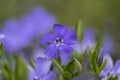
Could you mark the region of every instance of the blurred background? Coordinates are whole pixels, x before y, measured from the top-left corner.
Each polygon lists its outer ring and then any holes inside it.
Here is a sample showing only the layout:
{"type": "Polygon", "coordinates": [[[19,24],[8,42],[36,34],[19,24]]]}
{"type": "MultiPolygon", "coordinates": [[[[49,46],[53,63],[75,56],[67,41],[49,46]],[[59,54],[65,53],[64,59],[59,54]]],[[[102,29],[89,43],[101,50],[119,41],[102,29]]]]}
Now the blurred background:
{"type": "MultiPolygon", "coordinates": [[[[66,25],[70,26],[74,26],[76,22],[76,21],[80,20],[83,21],[85,27],[93,28],[93,29],[101,32],[101,34],[104,33],[108,33],[112,38],[115,43],[115,46],[112,48],[115,48],[115,50],[114,54],[116,54],[116,58],[120,58],[120,53],[119,55],[120,49],[120,29],[119,24],[120,26],[120,0],[0,0],[0,21],[1,29],[3,29],[3,33],[10,32],[7,34],[12,34],[10,33],[17,34],[12,32],[19,32],[15,29],[14,31],[11,27],[10,29],[12,29],[11,32],[8,30],[7,30],[10,25],[13,26],[13,24],[22,24],[23,25],[27,23],[22,23],[25,21],[30,23],[29,19],[30,20],[31,18],[31,22],[34,22],[36,19],[35,20],[32,18],[28,16],[33,15],[39,15],[33,9],[37,7],[37,8],[39,7],[40,9],[41,10],[37,12],[39,12],[42,14],[42,20],[38,19],[41,22],[33,23],[35,24],[40,23],[41,28],[43,25],[46,26],[48,26],[44,24],[47,24],[52,27],[54,23],[66,24],[66,25]],[[23,20],[23,17],[25,18],[27,18],[23,20]],[[43,19],[45,23],[43,24],[43,19]],[[46,18],[46,16],[48,17],[50,18],[46,18]],[[33,12],[31,11],[32,9],[33,11],[33,12]],[[47,14],[50,13],[50,15],[47,14]],[[12,18],[12,23],[11,21],[12,18]],[[41,24],[42,21],[42,26],[41,24]],[[42,10],[42,12],[40,12],[41,11],[42,10]],[[52,17],[52,21],[51,19],[52,17]],[[33,19],[34,21],[32,21],[33,19]],[[46,15],[43,15],[44,14],[46,15]],[[17,20],[17,23],[16,22],[17,20]]],[[[8,49],[9,46],[8,43],[8,40],[5,41],[8,49]]],[[[17,41],[21,40],[20,36],[18,37],[17,35],[17,41]]],[[[28,43],[27,39],[25,43],[28,43]]],[[[107,44],[110,46],[109,43],[107,44]]],[[[25,30],[24,27],[23,30],[25,30]]],[[[23,32],[21,32],[21,33],[25,33],[23,32]]],[[[32,34],[34,33],[32,32],[31,32],[32,34]]],[[[31,39],[28,40],[31,41],[31,39]]],[[[21,41],[20,45],[22,43],[21,41]]],[[[39,33],[42,34],[44,33],[39,33]]],[[[28,33],[27,36],[28,38],[28,33]]],[[[39,29],[38,27],[37,29],[39,29]]],[[[44,32],[46,32],[45,30],[44,32]]],[[[37,34],[36,32],[35,34],[37,34]]],[[[108,41],[109,42],[109,38],[108,41]]],[[[34,41],[36,41],[35,39],[34,41]]],[[[9,51],[11,51],[10,49],[9,51]]],[[[15,47],[16,49],[16,46],[15,47]]]]}

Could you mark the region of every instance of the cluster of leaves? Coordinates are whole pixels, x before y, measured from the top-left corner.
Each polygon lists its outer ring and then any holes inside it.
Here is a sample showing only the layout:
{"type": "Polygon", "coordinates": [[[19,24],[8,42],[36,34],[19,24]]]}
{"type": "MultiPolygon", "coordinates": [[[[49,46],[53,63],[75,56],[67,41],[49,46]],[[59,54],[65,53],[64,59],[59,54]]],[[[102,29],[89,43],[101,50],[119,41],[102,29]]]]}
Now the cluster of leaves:
{"type": "Polygon", "coordinates": [[[27,80],[28,76],[28,69],[27,64],[23,58],[18,56],[14,54],[15,55],[10,55],[6,54],[3,48],[3,44],[1,42],[0,47],[0,68],[1,74],[0,75],[1,77],[0,78],[3,80],[27,80]]]}

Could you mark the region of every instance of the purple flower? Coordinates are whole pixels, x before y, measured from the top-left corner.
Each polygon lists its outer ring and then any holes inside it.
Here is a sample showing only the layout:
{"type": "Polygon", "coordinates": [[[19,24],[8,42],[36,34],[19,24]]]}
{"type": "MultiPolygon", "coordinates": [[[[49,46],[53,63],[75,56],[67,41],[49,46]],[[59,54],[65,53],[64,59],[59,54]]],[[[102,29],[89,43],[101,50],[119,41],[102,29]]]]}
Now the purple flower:
{"type": "Polygon", "coordinates": [[[24,36],[23,35],[21,35],[25,33],[21,33],[21,29],[22,31],[20,24],[19,26],[19,22],[15,19],[9,19],[5,24],[5,28],[3,30],[4,34],[5,32],[6,37],[3,42],[4,42],[5,49],[9,52],[17,51],[17,50],[22,48],[23,47],[27,44],[28,44],[29,40],[28,43],[25,38],[24,40],[24,36]]]}
{"type": "Polygon", "coordinates": [[[111,34],[105,34],[103,38],[103,47],[104,49],[106,54],[110,53],[108,54],[110,54],[114,52],[114,39],[113,41],[112,36],[109,35],[111,34]]]}
{"type": "Polygon", "coordinates": [[[109,75],[111,74],[113,66],[113,62],[111,57],[107,54],[108,55],[105,55],[103,59],[103,64],[105,59],[107,60],[107,62],[106,67],[100,72],[99,76],[103,77],[102,80],[106,80],[109,75]]]}
{"type": "Polygon", "coordinates": [[[45,52],[48,57],[52,59],[55,58],[59,57],[57,56],[60,55],[62,61],[62,65],[65,65],[69,60],[70,62],[71,56],[71,54],[73,50],[71,46],[72,45],[76,43],[77,43],[77,39],[75,31],[73,30],[69,32],[68,33],[67,35],[67,27],[65,25],[55,24],[54,26],[54,30],[56,34],[46,34],[40,41],[41,44],[47,47],[46,51],[45,52]],[[58,53],[60,54],[57,54],[58,53]]]}
{"type": "Polygon", "coordinates": [[[84,37],[83,41],[81,45],[82,46],[82,50],[83,52],[89,47],[91,51],[94,47],[95,49],[96,43],[96,35],[94,30],[87,28],[89,29],[86,29],[84,33],[84,37]]]}
{"type": "Polygon", "coordinates": [[[55,80],[55,79],[54,75],[52,71],[50,71],[51,65],[51,61],[47,59],[39,57],[35,59],[35,64],[36,66],[34,70],[32,67],[28,66],[29,70],[29,73],[28,80],[55,80]]]}
{"type": "Polygon", "coordinates": [[[117,60],[113,69],[114,74],[115,76],[119,76],[120,79],[120,59],[118,60],[117,60]]]}
{"type": "Polygon", "coordinates": [[[21,51],[24,48],[32,43],[32,41],[36,41],[34,40],[36,39],[45,33],[45,32],[50,30],[52,25],[55,23],[56,23],[56,18],[50,13],[43,8],[39,7],[35,7],[37,8],[33,8],[30,12],[19,19],[11,19],[7,20],[4,26],[3,31],[5,33],[6,37],[4,41],[2,42],[4,42],[6,51],[10,53],[15,52],[21,51]]]}
{"type": "Polygon", "coordinates": [[[94,47],[95,49],[96,43],[96,36],[95,31],[89,28],[87,28],[86,30],[85,28],[83,41],[81,44],[77,43],[74,47],[74,49],[80,53],[83,53],[85,50],[89,48],[91,51],[94,47]]]}
{"type": "Polygon", "coordinates": [[[3,39],[5,38],[5,35],[1,33],[0,34],[0,42],[4,40],[3,39]]]}
{"type": "Polygon", "coordinates": [[[34,8],[30,11],[28,15],[30,18],[29,17],[30,21],[31,19],[30,24],[31,22],[35,30],[34,29],[34,33],[36,33],[38,35],[45,34],[43,33],[47,32],[52,29],[52,27],[56,22],[56,17],[51,13],[45,10],[44,8],[40,7],[36,7],[34,8]]]}
{"type": "MultiPolygon", "coordinates": [[[[102,80],[107,80],[110,75],[111,77],[119,76],[119,78],[120,78],[120,60],[117,60],[115,64],[115,66],[113,66],[113,62],[111,57],[108,54],[105,54],[105,56],[104,56],[104,60],[106,59],[107,60],[107,64],[106,67],[100,72],[99,76],[101,76],[102,77],[102,80]]],[[[103,61],[104,62],[104,61],[103,61]]],[[[120,79],[119,80],[120,80],[120,79]]]]}

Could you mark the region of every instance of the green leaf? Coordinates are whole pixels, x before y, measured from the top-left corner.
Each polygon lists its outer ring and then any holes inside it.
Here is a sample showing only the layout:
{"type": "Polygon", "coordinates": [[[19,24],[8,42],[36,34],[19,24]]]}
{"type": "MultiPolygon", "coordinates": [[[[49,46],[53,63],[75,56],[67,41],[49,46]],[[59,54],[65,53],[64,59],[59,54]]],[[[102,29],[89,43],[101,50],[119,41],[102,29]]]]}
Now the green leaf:
{"type": "Polygon", "coordinates": [[[1,42],[0,44],[0,58],[1,58],[4,52],[3,44],[1,42]]]}
{"type": "Polygon", "coordinates": [[[113,80],[118,80],[118,76],[117,76],[112,79],[113,80]]]}
{"type": "Polygon", "coordinates": [[[15,64],[15,73],[14,71],[15,75],[15,79],[18,80],[27,80],[28,76],[28,69],[27,64],[24,60],[24,59],[15,55],[14,54],[15,64]]]}
{"type": "Polygon", "coordinates": [[[82,69],[82,66],[78,60],[74,58],[78,71],[77,75],[78,74],[79,75],[82,69]]]}
{"type": "Polygon", "coordinates": [[[84,35],[84,27],[82,22],[80,21],[79,20],[76,24],[75,28],[79,42],[82,43],[84,35]]]}
{"type": "Polygon", "coordinates": [[[66,80],[70,80],[72,76],[72,74],[66,71],[63,73],[64,80],[65,79],[66,80]]]}
{"type": "Polygon", "coordinates": [[[84,60],[85,54],[83,53],[81,54],[76,51],[73,51],[72,56],[72,57],[78,59],[76,60],[83,61],[84,60]]]}
{"type": "Polygon", "coordinates": [[[91,62],[92,66],[92,67],[95,73],[96,73],[98,68],[97,61],[97,57],[98,57],[96,52],[95,51],[92,55],[92,64],[91,62]]]}
{"type": "Polygon", "coordinates": [[[7,61],[4,61],[4,62],[1,72],[2,70],[2,76],[3,80],[11,80],[12,72],[9,65],[7,61]]]}
{"type": "Polygon", "coordinates": [[[31,64],[34,69],[35,67],[35,62],[33,58],[31,58],[31,64]]]}
{"type": "Polygon", "coordinates": [[[88,54],[88,57],[91,64],[92,62],[92,53],[88,54]]]}
{"type": "Polygon", "coordinates": [[[92,66],[92,68],[97,75],[98,71],[97,73],[99,67],[98,62],[98,58],[100,50],[102,45],[102,40],[100,35],[97,39],[97,41],[98,41],[96,46],[93,50],[91,54],[89,56],[90,62],[92,66]]]}
{"type": "Polygon", "coordinates": [[[64,74],[64,70],[60,64],[54,59],[52,61],[59,70],[61,74],[64,74]]]}
{"type": "Polygon", "coordinates": [[[106,58],[104,62],[97,71],[97,75],[99,75],[99,74],[106,66],[107,62],[106,58]]]}
{"type": "Polygon", "coordinates": [[[10,73],[8,73],[6,69],[2,69],[2,79],[5,80],[10,80],[10,73]]]}
{"type": "Polygon", "coordinates": [[[102,40],[102,35],[100,35],[97,37],[97,41],[96,39],[97,43],[95,49],[95,51],[99,54],[101,48],[103,43],[102,40]]]}
{"type": "Polygon", "coordinates": [[[65,67],[64,71],[66,71],[72,74],[74,73],[75,65],[75,64],[74,60],[71,60],[65,67]]]}
{"type": "Polygon", "coordinates": [[[40,45],[39,43],[40,47],[41,47],[45,49],[47,48],[43,45],[41,43],[40,45]]]}

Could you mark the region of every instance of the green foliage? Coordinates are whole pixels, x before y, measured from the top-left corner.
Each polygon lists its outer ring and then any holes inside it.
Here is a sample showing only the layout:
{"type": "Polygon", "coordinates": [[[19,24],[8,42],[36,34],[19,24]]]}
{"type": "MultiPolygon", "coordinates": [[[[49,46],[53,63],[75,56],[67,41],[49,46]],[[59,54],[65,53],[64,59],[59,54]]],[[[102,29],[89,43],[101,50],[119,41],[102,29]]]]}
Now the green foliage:
{"type": "Polygon", "coordinates": [[[64,71],[66,71],[70,73],[73,73],[75,68],[75,64],[74,60],[71,60],[65,67],[64,71]]]}
{"type": "Polygon", "coordinates": [[[1,72],[2,70],[2,74],[3,80],[27,80],[28,76],[28,68],[26,63],[22,57],[18,57],[17,55],[12,56],[14,57],[15,64],[12,63],[14,62],[11,62],[11,65],[9,62],[7,59],[3,62],[2,68],[1,72]],[[12,65],[15,65],[13,66],[15,67],[11,66],[12,65]]]}
{"type": "Polygon", "coordinates": [[[23,58],[16,56],[14,56],[15,62],[15,72],[14,70],[15,78],[17,80],[27,80],[28,76],[28,68],[26,63],[23,59],[23,58]]]}
{"type": "Polygon", "coordinates": [[[45,49],[47,48],[43,45],[41,44],[40,44],[39,45],[39,46],[45,49]]]}
{"type": "Polygon", "coordinates": [[[105,59],[104,63],[99,66],[98,63],[99,55],[102,44],[102,40],[101,42],[102,38],[101,40],[102,37],[100,35],[97,39],[97,41],[98,41],[96,46],[93,50],[91,54],[89,54],[89,59],[92,66],[92,68],[96,75],[100,75],[98,74],[106,67],[107,61],[105,59]]]}
{"type": "Polygon", "coordinates": [[[103,64],[99,67],[96,73],[98,76],[100,72],[106,67],[107,61],[106,59],[105,59],[103,64]]]}
{"type": "Polygon", "coordinates": [[[31,65],[34,69],[36,65],[35,66],[35,62],[33,58],[31,60],[31,65]]]}
{"type": "Polygon", "coordinates": [[[78,71],[77,75],[78,74],[79,75],[82,69],[82,67],[80,63],[77,59],[74,58],[78,71]]]}
{"type": "Polygon", "coordinates": [[[118,76],[116,76],[111,80],[118,80],[118,76]]]}
{"type": "Polygon", "coordinates": [[[2,69],[2,76],[3,80],[12,80],[12,77],[11,77],[13,73],[12,72],[9,65],[8,61],[4,61],[4,63],[2,69]]]}
{"type": "Polygon", "coordinates": [[[54,59],[52,60],[55,65],[59,70],[62,75],[64,72],[64,70],[60,64],[54,59]]]}
{"type": "Polygon", "coordinates": [[[64,79],[66,80],[70,80],[72,78],[72,74],[70,72],[64,71],[63,76],[64,79]]]}
{"type": "Polygon", "coordinates": [[[0,58],[1,58],[4,52],[3,44],[1,42],[0,44],[0,58]]]}
{"type": "Polygon", "coordinates": [[[56,66],[65,80],[69,80],[70,79],[74,76],[76,76],[76,73],[74,73],[77,68],[77,74],[80,75],[81,67],[81,66],[80,62],[76,59],[75,58],[72,60],[65,66],[64,67],[55,60],[53,58],[53,61],[56,66]]]}
{"type": "Polygon", "coordinates": [[[73,51],[72,56],[72,57],[78,59],[76,60],[83,61],[84,60],[85,54],[83,53],[81,54],[76,51],[73,51]]]}
{"type": "Polygon", "coordinates": [[[84,27],[82,22],[80,21],[79,20],[76,24],[75,28],[77,35],[77,37],[80,43],[82,43],[84,35],[84,27]]]}

